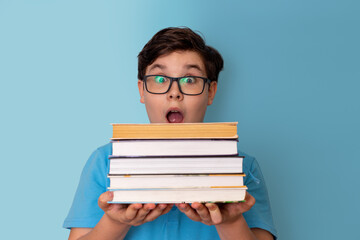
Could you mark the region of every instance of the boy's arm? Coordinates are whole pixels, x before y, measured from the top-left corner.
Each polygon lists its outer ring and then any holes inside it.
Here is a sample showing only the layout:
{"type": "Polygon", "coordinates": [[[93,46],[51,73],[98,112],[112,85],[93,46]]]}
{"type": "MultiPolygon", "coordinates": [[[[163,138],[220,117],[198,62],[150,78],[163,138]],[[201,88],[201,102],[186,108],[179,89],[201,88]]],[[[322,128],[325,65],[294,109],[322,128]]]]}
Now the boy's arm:
{"type": "Polygon", "coordinates": [[[91,228],[71,228],[70,233],[68,239],[68,240],[72,240],[81,239],[79,238],[85,235],[91,231],[93,229],[91,228]]]}
{"type": "MultiPolygon", "coordinates": [[[[234,221],[225,221],[222,223],[215,225],[221,240],[230,240],[235,239],[240,240],[274,240],[272,234],[267,231],[263,229],[258,228],[254,228],[250,229],[248,226],[246,221],[242,213],[246,211],[250,210],[255,203],[255,198],[251,196],[252,195],[247,192],[245,202],[236,204],[237,208],[231,209],[234,215],[239,217],[235,217],[234,221]]],[[[207,205],[211,218],[220,219],[225,220],[226,216],[222,216],[220,209],[215,204],[207,205]]]]}
{"type": "Polygon", "coordinates": [[[252,229],[249,228],[243,216],[243,213],[251,209],[255,202],[255,198],[247,192],[245,198],[245,202],[225,204],[223,207],[219,208],[216,204],[210,203],[205,204],[195,203],[191,204],[191,206],[187,204],[177,204],[178,209],[185,214],[194,221],[198,221],[203,223],[207,225],[215,225],[219,235],[222,240],[273,240],[273,236],[269,232],[265,230],[256,228],[252,229]]]}
{"type": "Polygon", "coordinates": [[[274,240],[272,234],[267,231],[263,229],[258,228],[254,228],[250,229],[247,224],[244,217],[241,217],[236,221],[232,223],[228,224],[222,224],[216,225],[216,228],[220,238],[222,240],[234,239],[241,240],[274,240]]]}
{"type": "Polygon", "coordinates": [[[69,239],[70,240],[93,239],[102,239],[106,240],[117,239],[123,239],[126,235],[129,229],[130,229],[130,225],[123,224],[119,223],[116,223],[108,218],[106,214],[105,213],[103,217],[102,218],[94,228],[72,228],[70,232],[69,239]]]}
{"type": "Polygon", "coordinates": [[[152,221],[158,217],[169,212],[173,205],[161,204],[156,205],[154,204],[133,204],[129,205],[121,204],[111,204],[107,203],[113,199],[113,192],[106,192],[101,194],[98,200],[98,205],[104,212],[103,216],[94,228],[74,228],[70,230],[69,240],[92,239],[100,239],[105,240],[122,239],[125,237],[131,226],[138,226],[144,223],[152,221]]]}

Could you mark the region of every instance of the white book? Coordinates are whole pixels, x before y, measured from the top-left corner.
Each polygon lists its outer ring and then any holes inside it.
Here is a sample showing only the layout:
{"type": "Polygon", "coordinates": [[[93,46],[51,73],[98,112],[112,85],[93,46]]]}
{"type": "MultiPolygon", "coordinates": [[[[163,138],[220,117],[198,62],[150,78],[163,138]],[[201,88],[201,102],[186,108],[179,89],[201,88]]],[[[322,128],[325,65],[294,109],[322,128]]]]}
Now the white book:
{"type": "Polygon", "coordinates": [[[162,188],[189,188],[200,187],[204,188],[213,187],[228,187],[243,186],[244,184],[243,177],[244,179],[245,174],[214,174],[192,175],[184,175],[180,174],[178,175],[109,175],[110,183],[109,189],[129,189],[162,188]]]}
{"type": "Polygon", "coordinates": [[[124,204],[131,203],[186,203],[199,202],[203,203],[208,202],[237,202],[245,200],[246,189],[247,189],[244,185],[243,187],[233,188],[192,188],[180,189],[182,188],[174,189],[149,189],[123,190],[112,190],[114,194],[113,200],[108,203],[120,203],[124,204]]]}
{"type": "Polygon", "coordinates": [[[156,139],[149,140],[143,139],[141,140],[116,140],[112,141],[112,155],[119,156],[182,156],[205,155],[238,155],[237,146],[237,139],[160,139],[162,140],[156,139]]]}
{"type": "Polygon", "coordinates": [[[125,175],[138,174],[211,174],[215,173],[219,174],[224,173],[243,173],[243,157],[239,156],[224,156],[220,157],[211,156],[173,157],[118,157],[110,156],[109,169],[109,174],[121,174],[125,175]]]}

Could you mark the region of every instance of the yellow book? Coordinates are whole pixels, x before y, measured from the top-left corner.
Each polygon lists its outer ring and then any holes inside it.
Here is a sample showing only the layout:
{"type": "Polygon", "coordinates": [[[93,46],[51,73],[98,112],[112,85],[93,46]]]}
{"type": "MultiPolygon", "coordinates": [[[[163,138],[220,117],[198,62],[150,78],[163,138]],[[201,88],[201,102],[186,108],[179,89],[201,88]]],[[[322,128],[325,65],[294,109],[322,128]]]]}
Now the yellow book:
{"type": "Polygon", "coordinates": [[[217,123],[163,123],[141,124],[112,124],[113,128],[113,133],[112,140],[121,139],[238,139],[237,130],[237,122],[224,122],[220,123],[216,122],[217,123]]]}

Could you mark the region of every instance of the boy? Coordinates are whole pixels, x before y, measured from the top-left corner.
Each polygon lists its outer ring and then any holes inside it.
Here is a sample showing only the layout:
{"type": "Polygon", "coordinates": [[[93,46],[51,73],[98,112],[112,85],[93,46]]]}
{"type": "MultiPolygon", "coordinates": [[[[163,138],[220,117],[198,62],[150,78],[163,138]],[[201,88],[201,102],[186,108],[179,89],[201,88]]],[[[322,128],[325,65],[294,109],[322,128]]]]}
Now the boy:
{"type": "MultiPolygon", "coordinates": [[[[273,224],[267,192],[261,172],[254,158],[242,153],[246,157],[244,161],[245,183],[249,187],[245,202],[226,204],[220,207],[212,203],[202,204],[198,203],[173,205],[169,204],[108,204],[112,199],[112,192],[106,192],[108,165],[107,157],[111,154],[111,143],[97,149],[90,157],[84,168],[72,207],[67,218],[64,223],[64,227],[71,228],[69,239],[176,239],[260,239],[264,240],[273,239],[276,234],[273,224]]],[[[187,28],[167,28],[158,32],[145,46],[138,56],[138,85],[140,96],[140,102],[145,104],[146,110],[151,123],[168,123],[203,122],[207,106],[212,104],[216,93],[218,76],[223,67],[223,61],[221,55],[213,48],[205,45],[204,40],[197,34],[187,28]]]]}

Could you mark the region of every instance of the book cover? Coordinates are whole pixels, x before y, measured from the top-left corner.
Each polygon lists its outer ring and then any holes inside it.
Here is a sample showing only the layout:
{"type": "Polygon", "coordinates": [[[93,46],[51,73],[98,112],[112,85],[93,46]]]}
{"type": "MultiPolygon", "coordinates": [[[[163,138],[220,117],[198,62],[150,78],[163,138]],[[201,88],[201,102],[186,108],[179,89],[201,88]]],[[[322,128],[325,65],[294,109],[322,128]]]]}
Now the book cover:
{"type": "Polygon", "coordinates": [[[113,157],[115,156],[109,158],[109,174],[182,174],[210,174],[239,173],[243,173],[243,156],[193,156],[186,157],[182,156],[172,157],[167,156],[159,157],[113,157]]]}
{"type": "Polygon", "coordinates": [[[238,187],[230,188],[185,188],[169,189],[165,188],[161,189],[125,189],[111,190],[114,194],[113,200],[108,203],[124,203],[122,204],[131,203],[186,203],[199,202],[203,203],[208,202],[237,202],[244,201],[247,187],[243,186],[238,187]]]}
{"type": "Polygon", "coordinates": [[[237,144],[237,139],[158,139],[154,140],[146,139],[136,140],[112,140],[113,155],[116,156],[174,156],[178,155],[182,156],[205,155],[205,156],[218,155],[238,155],[237,144]]]}
{"type": "Polygon", "coordinates": [[[245,174],[189,174],[185,175],[183,174],[171,175],[166,174],[162,175],[109,175],[110,183],[109,189],[135,189],[158,188],[192,188],[199,187],[203,188],[214,187],[226,187],[243,186],[244,184],[243,177],[244,179],[245,174]]]}

